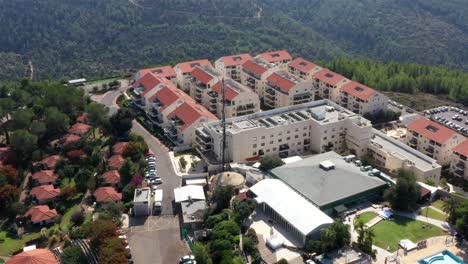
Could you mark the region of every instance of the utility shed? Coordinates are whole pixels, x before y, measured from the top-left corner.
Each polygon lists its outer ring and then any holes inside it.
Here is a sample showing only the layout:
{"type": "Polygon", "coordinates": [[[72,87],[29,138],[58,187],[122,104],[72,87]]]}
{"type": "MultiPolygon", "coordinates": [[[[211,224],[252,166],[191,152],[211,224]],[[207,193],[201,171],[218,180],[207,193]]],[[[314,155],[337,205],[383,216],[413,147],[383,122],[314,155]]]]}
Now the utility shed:
{"type": "Polygon", "coordinates": [[[361,171],[360,167],[345,161],[343,157],[332,151],[313,156],[293,163],[284,165],[276,168],[271,171],[274,176],[288,185],[328,214],[332,214],[335,208],[335,213],[343,210],[343,207],[351,203],[367,199],[371,200],[376,197],[380,196],[387,185],[383,180],[376,176],[370,176],[367,171],[361,171]]]}
{"type": "Polygon", "coordinates": [[[321,230],[333,222],[333,219],[324,213],[309,201],[278,179],[264,179],[250,188],[250,192],[254,195],[258,205],[258,208],[273,219],[275,224],[279,224],[293,236],[297,240],[303,244],[305,243],[307,237],[318,238],[321,230]]]}

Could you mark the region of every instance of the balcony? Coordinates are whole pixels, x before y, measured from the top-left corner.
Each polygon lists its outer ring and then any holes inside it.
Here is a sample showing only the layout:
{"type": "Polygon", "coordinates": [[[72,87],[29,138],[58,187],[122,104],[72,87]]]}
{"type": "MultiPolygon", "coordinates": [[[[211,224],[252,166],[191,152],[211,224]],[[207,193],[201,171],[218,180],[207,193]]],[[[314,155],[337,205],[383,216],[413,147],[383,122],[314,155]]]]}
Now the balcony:
{"type": "Polygon", "coordinates": [[[464,177],[464,171],[462,170],[458,170],[458,169],[454,171],[455,176],[462,177],[464,177]]]}
{"type": "Polygon", "coordinates": [[[196,82],[195,87],[196,89],[203,90],[207,89],[207,85],[203,83],[199,82],[196,82]]]}
{"type": "Polygon", "coordinates": [[[208,101],[212,104],[214,104],[218,101],[217,100],[216,98],[212,98],[208,101]]]}
{"type": "Polygon", "coordinates": [[[218,93],[217,93],[213,91],[210,91],[207,93],[209,97],[217,99],[215,98],[218,98],[218,93]]]}
{"type": "Polygon", "coordinates": [[[290,148],[288,144],[283,144],[279,146],[279,150],[280,152],[288,150],[290,148]]]}
{"type": "Polygon", "coordinates": [[[411,146],[412,145],[416,146],[418,142],[416,138],[411,138],[409,141],[409,145],[411,146]]]}
{"type": "Polygon", "coordinates": [[[434,148],[429,146],[429,147],[424,150],[427,152],[433,154],[434,152],[434,148]]]}
{"type": "Polygon", "coordinates": [[[358,109],[359,109],[359,104],[356,103],[352,105],[353,108],[358,109]]]}
{"type": "Polygon", "coordinates": [[[270,95],[273,95],[273,97],[276,93],[274,89],[270,87],[269,87],[265,90],[265,94],[266,93],[270,95]]]}
{"type": "Polygon", "coordinates": [[[456,167],[461,169],[464,170],[465,168],[465,163],[460,161],[461,162],[459,162],[455,165],[456,167]]]}
{"type": "Polygon", "coordinates": [[[309,145],[310,144],[310,140],[308,139],[304,139],[303,144],[305,145],[309,145]]]}
{"type": "Polygon", "coordinates": [[[348,98],[346,97],[342,97],[341,102],[345,104],[349,103],[348,102],[348,98]]]}
{"type": "Polygon", "coordinates": [[[238,111],[242,111],[253,110],[255,109],[255,105],[253,104],[246,104],[248,105],[244,105],[238,106],[236,110],[238,111]]]}

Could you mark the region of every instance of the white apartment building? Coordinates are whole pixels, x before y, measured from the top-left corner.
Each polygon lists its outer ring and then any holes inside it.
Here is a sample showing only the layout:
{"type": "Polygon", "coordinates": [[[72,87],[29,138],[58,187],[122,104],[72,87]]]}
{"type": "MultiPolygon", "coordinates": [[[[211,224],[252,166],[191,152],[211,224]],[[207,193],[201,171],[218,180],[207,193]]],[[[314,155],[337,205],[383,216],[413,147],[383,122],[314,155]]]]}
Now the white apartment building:
{"type": "Polygon", "coordinates": [[[463,141],[466,139],[463,136],[448,128],[426,118],[421,117],[408,125],[405,143],[411,147],[436,160],[441,165],[446,165],[450,164],[453,155],[453,149],[463,141]]]}
{"type": "Polygon", "coordinates": [[[259,95],[261,99],[264,94],[264,87],[267,77],[271,75],[274,72],[279,70],[279,68],[273,64],[266,61],[260,58],[254,58],[247,61],[241,66],[241,83],[255,91],[259,95]]]}
{"type": "Polygon", "coordinates": [[[135,105],[141,109],[146,108],[146,103],[147,103],[145,98],[151,97],[155,93],[164,85],[173,85],[173,83],[167,79],[163,77],[159,77],[151,72],[149,72],[142,77],[138,80],[134,82],[132,86],[134,91],[131,94],[132,100],[135,105]]]}
{"type": "Polygon", "coordinates": [[[160,89],[154,94],[145,98],[146,100],[146,112],[149,119],[153,124],[159,127],[164,127],[168,125],[168,120],[167,116],[175,110],[180,105],[187,101],[194,102],[192,98],[180,89],[172,85],[166,85],[160,89]]]}
{"type": "Polygon", "coordinates": [[[454,148],[453,153],[454,151],[452,162],[451,160],[450,168],[450,172],[454,175],[458,177],[462,177],[468,180],[468,139],[464,140],[464,141],[454,148]]]}
{"type": "Polygon", "coordinates": [[[277,108],[309,102],[314,100],[315,89],[311,80],[306,81],[296,76],[285,71],[276,71],[266,78],[264,97],[263,97],[265,105],[272,108],[277,108]]]}
{"type": "Polygon", "coordinates": [[[189,83],[189,87],[190,95],[196,102],[201,104],[207,107],[211,98],[208,94],[212,89],[215,84],[222,80],[222,76],[220,72],[216,70],[211,66],[201,66],[199,67],[195,67],[191,73],[192,78],[189,83]]]}
{"type": "MultiPolygon", "coordinates": [[[[227,150],[226,154],[230,162],[240,163],[257,160],[266,155],[278,155],[282,158],[305,153],[320,153],[333,150],[341,152],[347,149],[359,156],[366,151],[372,131],[371,123],[367,120],[328,100],[321,100],[299,105],[291,106],[239,117],[227,119],[226,137],[227,145],[227,150]]],[[[221,122],[211,122],[203,124],[196,131],[195,146],[199,152],[210,165],[220,164],[222,149],[222,129],[221,122]]]]}
{"type": "Polygon", "coordinates": [[[142,69],[137,72],[135,76],[135,80],[138,80],[146,74],[150,72],[154,74],[155,76],[159,77],[163,77],[171,81],[175,84],[176,84],[176,73],[174,69],[170,66],[160,66],[162,67],[157,67],[142,69]]]}
{"type": "Polygon", "coordinates": [[[180,63],[174,66],[174,70],[176,73],[176,80],[177,86],[187,92],[189,91],[189,83],[191,80],[191,73],[196,67],[201,66],[212,66],[210,62],[205,59],[201,59],[203,60],[197,60],[185,62],[180,63]]]}
{"type": "Polygon", "coordinates": [[[150,202],[151,195],[151,191],[149,187],[145,187],[147,188],[136,188],[134,194],[133,209],[135,216],[146,216],[151,214],[151,200],[150,202]]]}
{"type": "Polygon", "coordinates": [[[340,99],[339,104],[344,107],[358,114],[362,115],[369,114],[373,115],[381,111],[387,111],[388,99],[384,94],[380,93],[373,89],[364,85],[354,81],[350,81],[341,86],[340,93],[340,99]]]}
{"type": "Polygon", "coordinates": [[[292,57],[287,50],[279,50],[277,51],[271,51],[262,53],[257,55],[256,57],[280,67],[280,68],[285,69],[287,68],[287,64],[292,60],[292,57]]]}
{"type": "Polygon", "coordinates": [[[191,101],[185,101],[167,116],[168,121],[168,125],[164,129],[167,135],[172,142],[178,146],[187,146],[191,145],[194,141],[195,137],[195,129],[199,126],[207,122],[215,121],[219,119],[211,113],[204,107],[191,101]]]}
{"type": "MultiPolygon", "coordinates": [[[[224,82],[225,114],[226,118],[256,113],[260,111],[260,101],[258,95],[248,87],[241,84],[231,79],[226,79],[224,82]]],[[[222,116],[222,97],[222,80],[212,87],[212,91],[208,93],[211,98],[209,101],[208,110],[221,118],[222,116]]]]}
{"type": "Polygon", "coordinates": [[[418,180],[424,182],[426,178],[431,178],[437,183],[439,182],[442,168],[435,160],[412,148],[393,138],[377,130],[373,129],[373,133],[368,148],[368,154],[373,157],[377,166],[382,167],[393,173],[395,173],[401,168],[408,170],[414,173],[418,180]]]}
{"type": "Polygon", "coordinates": [[[241,67],[244,63],[252,58],[251,54],[245,53],[244,54],[240,54],[227,56],[222,57],[215,61],[215,68],[222,73],[222,74],[225,78],[229,78],[239,82],[241,81],[241,67]]]}
{"type": "Polygon", "coordinates": [[[317,95],[324,99],[328,99],[334,102],[339,103],[340,99],[340,88],[346,83],[350,81],[343,76],[336,73],[327,69],[321,69],[312,75],[312,77],[315,83],[314,83],[317,93],[317,95]]]}
{"type": "Polygon", "coordinates": [[[309,80],[312,79],[313,75],[317,72],[322,69],[321,67],[315,64],[300,57],[295,59],[288,63],[288,72],[297,76],[305,80],[309,80]]]}

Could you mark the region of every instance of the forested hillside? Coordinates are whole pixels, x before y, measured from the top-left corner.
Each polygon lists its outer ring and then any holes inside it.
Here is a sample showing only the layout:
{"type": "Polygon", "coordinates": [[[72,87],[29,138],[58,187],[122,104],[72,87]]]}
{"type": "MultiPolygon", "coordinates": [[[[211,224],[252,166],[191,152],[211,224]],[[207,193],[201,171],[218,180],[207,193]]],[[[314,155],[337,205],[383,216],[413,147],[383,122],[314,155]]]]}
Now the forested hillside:
{"type": "Polygon", "coordinates": [[[439,65],[468,71],[468,21],[466,0],[448,0],[444,1],[426,0],[108,0],[104,1],[88,0],[22,0],[12,1],[0,0],[0,60],[0,80],[20,78],[28,74],[26,67],[31,59],[35,79],[85,77],[89,79],[114,75],[126,70],[196,58],[214,59],[222,55],[241,52],[255,53],[273,49],[287,49],[294,55],[301,55],[311,59],[329,61],[335,57],[362,57],[380,60],[391,60],[439,65]]]}

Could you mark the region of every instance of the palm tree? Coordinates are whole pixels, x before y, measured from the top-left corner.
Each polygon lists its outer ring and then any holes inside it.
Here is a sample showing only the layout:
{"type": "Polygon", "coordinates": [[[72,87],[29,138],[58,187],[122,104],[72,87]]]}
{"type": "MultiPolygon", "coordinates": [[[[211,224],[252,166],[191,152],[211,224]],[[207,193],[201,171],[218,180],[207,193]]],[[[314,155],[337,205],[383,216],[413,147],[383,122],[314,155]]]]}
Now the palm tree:
{"type": "Polygon", "coordinates": [[[444,212],[448,214],[448,222],[452,224],[454,224],[456,219],[456,210],[459,204],[456,200],[451,197],[447,200],[445,202],[442,208],[444,212]]]}
{"type": "Polygon", "coordinates": [[[358,244],[362,244],[364,240],[365,234],[365,230],[366,230],[364,222],[362,220],[358,219],[356,222],[354,227],[356,231],[358,234],[358,244]]]}

